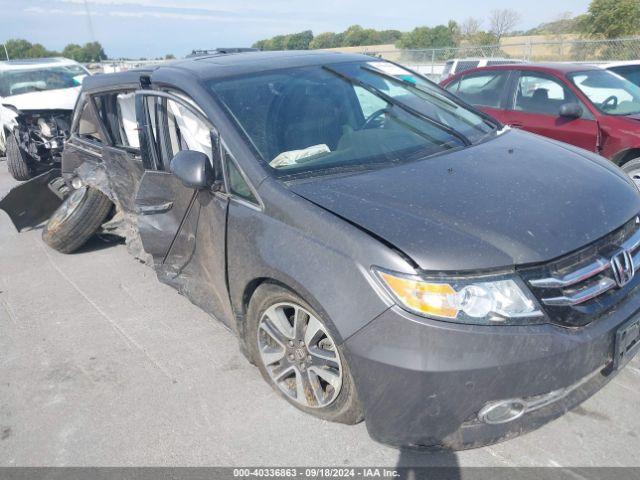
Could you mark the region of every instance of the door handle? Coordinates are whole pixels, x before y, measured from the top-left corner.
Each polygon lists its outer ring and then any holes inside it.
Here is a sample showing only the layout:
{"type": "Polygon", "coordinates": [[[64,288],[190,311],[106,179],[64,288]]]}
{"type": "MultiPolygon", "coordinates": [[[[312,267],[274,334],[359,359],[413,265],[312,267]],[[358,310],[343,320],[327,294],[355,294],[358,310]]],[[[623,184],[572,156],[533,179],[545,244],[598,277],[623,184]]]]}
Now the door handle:
{"type": "Polygon", "coordinates": [[[514,128],[521,128],[525,125],[524,124],[517,122],[512,122],[508,125],[514,128]]]}
{"type": "Polygon", "coordinates": [[[137,207],[138,213],[144,215],[148,215],[165,213],[171,210],[173,206],[173,202],[169,201],[164,203],[143,205],[138,205],[137,207]]]}

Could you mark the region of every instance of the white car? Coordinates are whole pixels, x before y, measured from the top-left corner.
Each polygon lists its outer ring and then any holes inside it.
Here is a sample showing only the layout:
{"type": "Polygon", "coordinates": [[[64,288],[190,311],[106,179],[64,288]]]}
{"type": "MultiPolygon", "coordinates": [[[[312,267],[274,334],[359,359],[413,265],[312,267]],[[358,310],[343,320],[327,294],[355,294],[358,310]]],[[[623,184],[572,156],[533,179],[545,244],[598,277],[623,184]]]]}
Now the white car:
{"type": "Polygon", "coordinates": [[[13,177],[19,180],[26,180],[59,162],[62,147],[70,128],[72,114],[83,80],[89,73],[84,67],[75,61],[63,58],[13,60],[0,62],[0,157],[6,154],[9,170],[13,177]]]}
{"type": "Polygon", "coordinates": [[[640,60],[634,60],[632,61],[624,61],[608,63],[600,66],[606,69],[618,74],[636,85],[640,86],[640,60]]]}
{"type": "Polygon", "coordinates": [[[488,58],[484,57],[478,58],[469,58],[453,59],[446,61],[440,80],[443,81],[452,76],[461,72],[481,67],[499,65],[518,63],[523,63],[522,60],[513,59],[498,57],[492,57],[488,58]]]}

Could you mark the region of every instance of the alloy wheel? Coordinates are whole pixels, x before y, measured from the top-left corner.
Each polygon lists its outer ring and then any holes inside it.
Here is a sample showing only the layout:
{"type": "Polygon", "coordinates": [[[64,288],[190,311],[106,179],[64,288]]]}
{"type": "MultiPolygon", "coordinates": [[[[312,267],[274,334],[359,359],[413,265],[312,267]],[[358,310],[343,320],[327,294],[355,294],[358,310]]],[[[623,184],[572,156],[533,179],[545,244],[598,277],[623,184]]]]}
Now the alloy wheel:
{"type": "Polygon", "coordinates": [[[82,187],[82,188],[74,190],[65,200],[50,218],[50,224],[58,224],[66,221],[69,217],[78,207],[84,199],[87,191],[87,187],[82,187]]]}
{"type": "Polygon", "coordinates": [[[328,406],[336,400],[342,386],[343,372],[339,354],[334,341],[322,323],[313,315],[301,306],[290,303],[278,303],[267,309],[262,316],[258,329],[258,345],[261,359],[270,377],[282,392],[299,405],[309,408],[319,408],[328,406]]]}

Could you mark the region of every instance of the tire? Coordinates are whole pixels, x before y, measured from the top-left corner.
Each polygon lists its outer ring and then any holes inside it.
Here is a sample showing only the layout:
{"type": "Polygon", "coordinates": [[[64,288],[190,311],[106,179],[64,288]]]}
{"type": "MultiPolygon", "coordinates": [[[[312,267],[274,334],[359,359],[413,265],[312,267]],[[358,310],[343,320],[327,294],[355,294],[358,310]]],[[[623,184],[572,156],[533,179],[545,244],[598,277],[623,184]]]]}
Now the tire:
{"type": "Polygon", "coordinates": [[[14,179],[21,181],[29,180],[33,175],[32,170],[27,162],[27,158],[20,148],[14,134],[7,132],[6,141],[6,151],[8,171],[14,179]]]}
{"type": "Polygon", "coordinates": [[[98,190],[88,187],[84,187],[71,193],[51,217],[44,228],[42,235],[43,241],[52,248],[63,253],[72,253],[82,246],[98,229],[107,217],[113,205],[109,198],[98,190]]]}
{"type": "Polygon", "coordinates": [[[623,171],[628,174],[640,190],[640,158],[636,158],[624,163],[621,167],[623,171]]]}
{"type": "Polygon", "coordinates": [[[326,321],[314,311],[310,305],[292,291],[272,283],[263,283],[255,292],[251,299],[247,314],[247,330],[245,339],[250,359],[259,369],[263,377],[277,393],[298,409],[324,420],[348,424],[355,424],[363,420],[363,413],[345,355],[340,347],[336,348],[326,326],[326,321]],[[310,332],[308,337],[309,349],[297,340],[284,341],[286,337],[280,337],[281,342],[266,333],[265,328],[273,324],[269,317],[278,309],[285,314],[284,321],[289,321],[287,328],[291,328],[292,338],[296,337],[292,319],[299,311],[305,335],[296,336],[307,340],[306,331],[310,332]],[[296,385],[298,378],[305,378],[302,400],[298,400],[296,385]],[[276,356],[282,355],[282,359],[274,363],[264,359],[262,352],[269,352],[272,356],[277,349],[276,356]],[[283,380],[276,382],[273,377],[278,375],[275,372],[291,370],[290,376],[282,375],[283,380]],[[337,384],[335,372],[339,372],[341,380],[338,389],[332,387],[337,384]],[[331,372],[335,381],[327,382],[327,371],[331,372]],[[332,357],[328,364],[323,358],[327,356],[332,357]],[[319,368],[321,363],[332,367],[319,368]],[[299,354],[303,349],[306,355],[299,354]],[[316,330],[317,335],[310,336],[316,330]],[[268,324],[262,323],[263,318],[268,324]],[[324,372],[319,375],[315,372],[324,372]]]}

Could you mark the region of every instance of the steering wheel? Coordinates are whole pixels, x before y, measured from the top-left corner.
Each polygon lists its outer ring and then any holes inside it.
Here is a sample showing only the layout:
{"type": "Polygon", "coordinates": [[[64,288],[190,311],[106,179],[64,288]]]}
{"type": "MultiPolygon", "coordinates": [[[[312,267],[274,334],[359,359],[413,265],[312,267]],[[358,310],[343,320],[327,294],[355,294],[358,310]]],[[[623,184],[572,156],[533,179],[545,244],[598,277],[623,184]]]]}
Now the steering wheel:
{"type": "Polygon", "coordinates": [[[611,95],[604,100],[601,105],[603,109],[617,108],[618,104],[618,100],[617,96],[613,95],[611,95]]]}
{"type": "Polygon", "coordinates": [[[375,119],[376,119],[382,115],[388,113],[388,108],[383,108],[373,112],[365,121],[359,129],[360,130],[368,129],[371,125],[375,119]]]}

